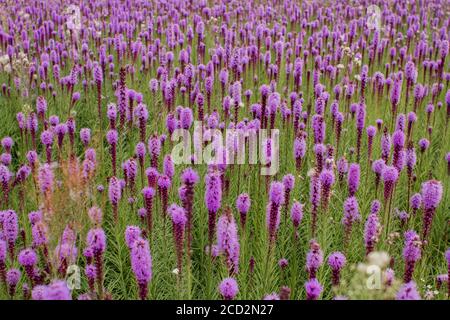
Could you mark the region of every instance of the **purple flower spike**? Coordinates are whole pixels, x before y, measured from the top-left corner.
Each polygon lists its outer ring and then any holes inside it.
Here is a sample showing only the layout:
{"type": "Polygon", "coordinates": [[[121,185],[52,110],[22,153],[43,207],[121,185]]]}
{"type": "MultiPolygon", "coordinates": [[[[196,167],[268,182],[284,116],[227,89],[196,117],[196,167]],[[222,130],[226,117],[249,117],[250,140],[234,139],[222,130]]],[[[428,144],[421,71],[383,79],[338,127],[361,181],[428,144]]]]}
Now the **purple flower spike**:
{"type": "Polygon", "coordinates": [[[317,300],[320,296],[323,289],[322,285],[319,282],[316,278],[313,278],[306,282],[305,286],[306,294],[306,300],[317,300]]]}
{"type": "Polygon", "coordinates": [[[133,242],[130,252],[132,269],[139,287],[139,296],[141,300],[145,300],[147,296],[148,292],[148,284],[152,277],[152,258],[148,241],[140,238],[133,242]]]}
{"type": "Polygon", "coordinates": [[[184,185],[183,192],[184,197],[183,204],[183,208],[185,209],[188,220],[187,225],[187,240],[188,252],[190,252],[192,237],[192,210],[194,195],[194,186],[199,182],[199,177],[196,171],[191,168],[187,168],[182,172],[181,179],[184,185]]]}
{"type": "Polygon", "coordinates": [[[283,178],[282,182],[284,186],[284,205],[285,211],[284,215],[286,219],[287,217],[287,216],[290,204],[290,196],[291,192],[294,188],[295,182],[295,178],[292,174],[288,174],[283,177],[283,178]]]}
{"type": "Polygon", "coordinates": [[[16,287],[21,277],[21,272],[17,269],[9,269],[6,275],[6,279],[5,279],[8,286],[8,292],[11,299],[13,299],[14,296],[16,291],[16,287]]]}
{"type": "Polygon", "coordinates": [[[356,198],[354,197],[350,197],[345,200],[344,205],[344,216],[342,220],[343,225],[345,230],[344,243],[347,244],[350,239],[351,233],[354,223],[358,222],[361,218],[359,211],[359,206],[356,198]]]}
{"type": "Polygon", "coordinates": [[[144,199],[144,206],[146,210],[147,226],[147,232],[152,235],[153,225],[153,205],[155,194],[155,189],[151,187],[146,187],[142,190],[142,194],[144,199]]]}
{"type": "Polygon", "coordinates": [[[103,298],[103,255],[106,249],[106,239],[105,232],[100,227],[95,229],[90,229],[86,237],[86,242],[87,246],[92,252],[93,257],[95,261],[95,266],[97,275],[98,293],[101,299],[103,298]]]}
{"type": "Polygon", "coordinates": [[[294,202],[291,209],[291,218],[294,228],[297,229],[301,223],[301,222],[303,218],[303,207],[304,207],[300,202],[296,201],[294,201],[294,202]]]}
{"type": "Polygon", "coordinates": [[[348,186],[349,196],[351,197],[355,195],[359,187],[360,179],[360,168],[359,164],[353,163],[349,165],[348,178],[348,186]]]}
{"type": "Polygon", "coordinates": [[[118,134],[116,130],[109,130],[106,135],[107,141],[110,146],[111,161],[112,165],[113,176],[116,176],[117,168],[116,164],[116,160],[117,154],[116,156],[118,139],[118,134]]]}
{"type": "Polygon", "coordinates": [[[308,271],[309,275],[309,279],[312,279],[316,277],[316,273],[319,268],[323,263],[323,253],[321,249],[319,244],[314,240],[311,240],[310,245],[310,250],[307,255],[306,260],[306,270],[308,271]]]}
{"type": "Polygon", "coordinates": [[[403,251],[403,257],[405,261],[405,265],[404,282],[407,283],[411,281],[414,272],[415,264],[421,257],[421,248],[422,242],[421,244],[420,238],[414,230],[410,230],[405,233],[405,243],[403,251]]]}
{"type": "Polygon", "coordinates": [[[385,202],[389,201],[390,198],[392,194],[394,186],[398,179],[399,173],[397,169],[393,166],[385,166],[382,172],[382,176],[384,183],[384,198],[385,202]]]}
{"type": "Polygon", "coordinates": [[[264,296],[263,300],[280,300],[280,296],[276,293],[274,292],[270,294],[268,294],[265,296],[264,296]]]}
{"type": "Polygon", "coordinates": [[[72,295],[70,290],[66,282],[62,280],[54,280],[50,285],[46,286],[45,287],[43,291],[42,300],[72,300],[72,295]]]}
{"type": "Polygon", "coordinates": [[[367,218],[365,225],[364,234],[364,238],[366,250],[366,255],[369,255],[373,251],[375,246],[378,241],[379,236],[381,231],[381,225],[379,221],[379,217],[378,214],[380,210],[381,205],[378,200],[373,200],[371,208],[370,213],[367,218]]]}
{"type": "Polygon", "coordinates": [[[218,287],[219,292],[225,301],[226,300],[232,300],[235,298],[238,293],[238,285],[235,279],[233,278],[225,278],[219,285],[219,289],[218,287]]]}
{"type": "Polygon", "coordinates": [[[345,265],[346,263],[346,259],[344,255],[340,252],[334,252],[329,256],[328,260],[328,264],[332,270],[332,282],[334,286],[338,286],[340,282],[340,273],[342,269],[345,265]]]}
{"type": "Polygon", "coordinates": [[[410,206],[412,210],[412,215],[415,215],[417,212],[422,206],[422,197],[420,193],[417,193],[410,197],[410,206]]]}
{"type": "Polygon", "coordinates": [[[251,202],[250,196],[246,193],[242,193],[237,197],[236,202],[236,207],[239,213],[240,213],[241,225],[244,230],[245,228],[246,221],[247,217],[247,214],[250,208],[251,202]]]}
{"type": "Polygon", "coordinates": [[[130,250],[132,246],[133,246],[134,242],[141,237],[141,230],[139,227],[135,226],[127,226],[125,232],[125,240],[127,245],[130,250]]]}
{"type": "Polygon", "coordinates": [[[110,178],[108,192],[109,199],[113,207],[113,213],[114,221],[118,222],[118,205],[120,200],[122,196],[122,188],[121,188],[119,179],[114,176],[110,178]]]}
{"type": "Polygon", "coordinates": [[[6,281],[6,265],[7,247],[7,243],[3,240],[0,239],[0,280],[4,282],[6,281]]]}
{"type": "Polygon", "coordinates": [[[9,193],[9,182],[11,179],[12,175],[7,166],[0,164],[0,181],[2,186],[3,196],[3,200],[6,204],[8,203],[9,193]]]}
{"type": "Polygon", "coordinates": [[[322,208],[326,211],[328,207],[328,204],[332,185],[334,184],[335,178],[333,171],[328,169],[324,169],[320,174],[319,176],[321,188],[321,192],[320,199],[321,197],[322,208]]]}
{"type": "Polygon", "coordinates": [[[36,282],[37,278],[37,276],[34,268],[38,260],[38,258],[34,250],[28,248],[23,250],[19,253],[18,259],[19,265],[23,266],[32,285],[36,282]]]}
{"type": "Polygon", "coordinates": [[[275,239],[277,230],[280,222],[280,207],[284,201],[284,185],[280,182],[272,182],[270,187],[269,194],[269,202],[267,206],[266,224],[268,229],[270,243],[271,247],[275,239]]]}
{"type": "Polygon", "coordinates": [[[426,240],[431,230],[432,221],[436,211],[436,209],[441,201],[442,197],[443,189],[441,182],[436,180],[430,180],[423,183],[421,191],[423,207],[424,211],[423,222],[423,232],[422,236],[423,240],[426,240]]]}
{"type": "Polygon", "coordinates": [[[14,143],[12,138],[10,137],[6,137],[1,140],[1,144],[4,149],[6,153],[10,153],[11,151],[11,149],[14,143]]]}
{"type": "Polygon", "coordinates": [[[19,231],[18,218],[16,212],[13,210],[8,210],[3,213],[2,221],[3,223],[3,236],[7,243],[11,261],[14,261],[15,244],[18,237],[19,231]]]}
{"type": "Polygon", "coordinates": [[[168,208],[168,212],[172,220],[174,241],[177,255],[177,267],[180,275],[182,271],[183,249],[184,232],[187,221],[185,210],[177,205],[173,204],[168,208]]]}
{"type": "Polygon", "coordinates": [[[450,248],[445,252],[445,256],[447,264],[447,295],[450,296],[450,263],[450,248]]]}
{"type": "Polygon", "coordinates": [[[221,179],[220,175],[216,172],[209,172],[205,177],[205,189],[206,187],[205,196],[205,201],[206,207],[208,211],[208,242],[210,247],[212,244],[215,230],[216,222],[216,217],[217,213],[221,206],[222,196],[222,190],[221,179]]]}
{"type": "Polygon", "coordinates": [[[227,208],[221,216],[218,221],[217,228],[217,245],[219,252],[222,252],[225,256],[228,269],[230,275],[238,273],[239,269],[239,261],[240,247],[236,224],[230,208],[227,208]]]}
{"type": "Polygon", "coordinates": [[[88,128],[82,128],[80,131],[80,138],[84,146],[87,148],[91,139],[91,130],[88,128]]]}
{"type": "Polygon", "coordinates": [[[421,298],[414,281],[412,281],[407,283],[402,285],[402,286],[397,293],[396,298],[396,300],[421,300],[421,298]]]}

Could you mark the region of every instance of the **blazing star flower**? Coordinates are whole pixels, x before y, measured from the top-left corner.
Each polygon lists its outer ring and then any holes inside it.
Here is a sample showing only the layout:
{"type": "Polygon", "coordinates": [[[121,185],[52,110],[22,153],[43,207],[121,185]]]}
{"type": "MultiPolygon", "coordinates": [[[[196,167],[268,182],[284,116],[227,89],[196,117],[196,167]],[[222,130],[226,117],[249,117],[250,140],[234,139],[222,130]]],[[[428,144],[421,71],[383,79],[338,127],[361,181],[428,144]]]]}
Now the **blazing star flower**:
{"type": "Polygon", "coordinates": [[[394,185],[397,181],[399,174],[398,170],[396,167],[392,166],[384,166],[384,168],[382,172],[382,176],[384,183],[384,197],[385,201],[388,201],[391,197],[394,185]]]}
{"type": "Polygon", "coordinates": [[[173,231],[174,241],[177,254],[177,267],[180,273],[182,269],[183,245],[184,232],[186,223],[187,223],[187,219],[185,211],[182,207],[173,204],[168,208],[168,212],[172,219],[173,231]]]}
{"type": "Polygon", "coordinates": [[[161,142],[158,136],[156,135],[152,135],[148,141],[148,147],[149,153],[151,157],[151,163],[152,167],[157,168],[158,160],[161,150],[161,142]]]}
{"type": "Polygon", "coordinates": [[[235,298],[239,291],[237,281],[233,278],[225,278],[219,285],[218,289],[220,293],[224,300],[232,300],[235,298]]]}
{"type": "Polygon", "coordinates": [[[304,138],[296,138],[294,141],[294,147],[293,151],[296,164],[297,171],[299,171],[301,167],[301,163],[303,158],[305,157],[306,151],[306,142],[304,138]]]}
{"type": "Polygon", "coordinates": [[[447,264],[447,295],[450,296],[450,280],[449,282],[450,276],[450,247],[445,253],[445,257],[447,264]]]}
{"type": "Polygon", "coordinates": [[[289,208],[290,198],[290,194],[293,189],[294,189],[295,182],[295,178],[292,174],[288,174],[284,176],[282,182],[284,186],[284,192],[285,190],[284,198],[284,202],[286,216],[289,208]]]}
{"type": "Polygon", "coordinates": [[[320,197],[321,195],[319,190],[321,189],[320,183],[320,179],[319,179],[314,175],[311,176],[310,189],[310,201],[311,205],[312,225],[312,235],[314,238],[316,228],[317,216],[318,209],[320,201],[320,197]]]}
{"type": "Polygon", "coordinates": [[[323,253],[321,249],[319,244],[315,241],[313,239],[310,243],[310,250],[307,255],[306,260],[306,270],[308,271],[309,275],[309,279],[312,279],[316,277],[316,273],[318,269],[323,263],[323,253]]]}
{"type": "Polygon", "coordinates": [[[14,259],[15,244],[18,237],[19,231],[18,218],[16,212],[13,210],[8,210],[3,213],[2,217],[3,227],[3,239],[7,242],[8,246],[8,250],[10,254],[11,261],[15,260],[14,259]]]}
{"type": "Polygon", "coordinates": [[[428,148],[430,144],[429,140],[428,140],[424,138],[420,139],[418,143],[420,148],[420,150],[422,153],[426,151],[428,148]]]}
{"type": "Polygon", "coordinates": [[[393,162],[393,166],[397,168],[399,172],[403,166],[401,163],[400,153],[401,153],[404,147],[405,140],[405,136],[403,132],[400,130],[396,130],[392,136],[393,146],[394,144],[393,162]]]}
{"type": "Polygon", "coordinates": [[[86,147],[88,146],[91,139],[91,130],[88,128],[82,128],[80,131],[80,138],[84,146],[86,147]]]}
{"type": "Polygon", "coordinates": [[[153,203],[155,195],[155,190],[151,187],[145,187],[142,191],[142,192],[144,199],[144,205],[146,210],[147,226],[147,231],[151,234],[152,230],[153,220],[153,203]]]}
{"type": "Polygon", "coordinates": [[[5,275],[6,269],[6,265],[7,247],[7,243],[3,240],[0,239],[0,280],[5,281],[6,281],[6,273],[5,275]]]}
{"type": "Polygon", "coordinates": [[[188,219],[187,226],[187,231],[188,249],[191,245],[192,236],[191,232],[192,228],[192,211],[194,192],[194,186],[199,182],[199,177],[196,171],[191,168],[187,168],[182,172],[181,179],[184,185],[183,193],[185,198],[183,202],[183,206],[185,210],[188,219]]]}
{"type": "Polygon", "coordinates": [[[251,199],[247,193],[242,193],[237,197],[236,202],[236,207],[238,211],[240,214],[241,223],[243,230],[245,227],[247,216],[247,214],[250,208],[251,203],[251,199]]]}
{"type": "Polygon", "coordinates": [[[306,294],[306,299],[309,300],[317,300],[320,296],[321,293],[323,289],[322,285],[320,284],[316,278],[313,278],[306,282],[305,286],[306,294]]]}
{"type": "Polygon", "coordinates": [[[16,291],[16,287],[21,277],[21,272],[17,269],[13,269],[15,268],[8,270],[7,274],[5,279],[8,287],[8,292],[11,299],[13,299],[14,296],[16,291]]]}
{"type": "Polygon", "coordinates": [[[354,223],[358,222],[361,218],[359,211],[359,206],[356,198],[354,197],[350,197],[345,200],[344,205],[344,216],[342,220],[343,226],[344,224],[345,233],[345,237],[344,239],[346,243],[349,240],[352,229],[354,223]]]}
{"type": "Polygon", "coordinates": [[[299,226],[303,218],[303,207],[304,207],[300,202],[296,201],[294,201],[294,202],[291,209],[291,219],[294,227],[296,230],[299,226]]]}
{"type": "Polygon", "coordinates": [[[152,277],[152,257],[151,255],[148,241],[140,238],[133,242],[130,252],[132,269],[139,287],[139,296],[141,300],[145,300],[147,296],[148,292],[148,284],[152,277]]]}
{"type": "Polygon", "coordinates": [[[10,153],[11,151],[11,149],[14,143],[13,139],[10,137],[5,137],[1,140],[1,144],[2,146],[5,150],[5,152],[10,153]]]}
{"type": "Polygon", "coordinates": [[[101,298],[103,295],[103,255],[106,249],[106,239],[105,232],[100,227],[95,229],[91,229],[88,233],[86,238],[86,242],[89,249],[92,250],[92,254],[95,261],[95,266],[97,274],[97,279],[99,294],[101,298]]]}
{"type": "Polygon", "coordinates": [[[174,163],[170,155],[166,155],[164,158],[163,165],[163,173],[171,179],[173,178],[175,172],[174,163]]]}
{"type": "Polygon", "coordinates": [[[133,246],[134,242],[141,237],[141,230],[139,227],[135,226],[127,226],[125,232],[125,241],[129,249],[133,246]]]}
{"type": "Polygon", "coordinates": [[[264,296],[263,300],[280,300],[280,296],[276,293],[274,292],[270,294],[268,294],[265,296],[264,296]]]}
{"type": "Polygon", "coordinates": [[[98,207],[96,206],[92,206],[88,211],[88,215],[92,223],[97,224],[101,224],[103,216],[102,210],[98,207]]]}
{"type": "Polygon", "coordinates": [[[423,240],[426,240],[430,232],[433,218],[435,214],[436,209],[441,201],[442,197],[443,189],[441,182],[436,180],[430,180],[423,183],[421,192],[424,211],[423,222],[423,240]]]}
{"type": "Polygon", "coordinates": [[[114,176],[110,178],[108,192],[109,200],[111,203],[113,207],[113,216],[115,221],[117,222],[118,216],[118,204],[122,196],[122,189],[120,185],[119,179],[114,176]]]}
{"type": "Polygon", "coordinates": [[[55,280],[44,288],[42,294],[42,299],[40,300],[72,300],[72,295],[70,290],[66,282],[62,280],[55,280]]]}
{"type": "Polygon", "coordinates": [[[410,281],[410,282],[403,284],[397,293],[396,298],[396,300],[421,300],[421,298],[414,281],[410,281]]]}
{"type": "Polygon", "coordinates": [[[239,259],[240,247],[236,224],[230,209],[228,207],[219,219],[217,226],[217,245],[219,252],[223,252],[226,258],[227,266],[230,274],[238,273],[239,269],[239,259]]]}
{"type": "Polygon", "coordinates": [[[407,283],[411,281],[413,275],[415,264],[421,257],[421,242],[419,236],[412,230],[410,230],[405,233],[405,243],[403,251],[403,257],[405,261],[405,265],[404,282],[407,283]]]}
{"type": "Polygon", "coordinates": [[[378,240],[379,235],[381,230],[381,225],[379,221],[379,217],[378,214],[380,210],[381,205],[378,200],[373,200],[371,208],[370,213],[367,218],[365,225],[364,234],[364,238],[366,249],[366,255],[369,255],[373,250],[378,240]]]}
{"type": "Polygon", "coordinates": [[[360,168],[358,164],[354,163],[353,163],[349,165],[348,178],[348,186],[349,196],[351,197],[355,195],[357,190],[358,190],[360,181],[360,168]]]}
{"type": "Polygon", "coordinates": [[[32,284],[35,283],[37,276],[35,273],[35,269],[34,268],[38,260],[38,258],[35,251],[29,248],[25,249],[24,249],[19,253],[18,257],[18,261],[21,266],[23,266],[26,272],[28,277],[32,284]]]}
{"type": "Polygon", "coordinates": [[[116,173],[116,156],[117,158],[116,152],[118,151],[116,151],[118,140],[118,134],[116,130],[113,129],[108,131],[106,136],[108,144],[110,145],[110,149],[111,159],[113,174],[115,177],[116,173]]]}
{"type": "Polygon", "coordinates": [[[340,252],[334,252],[329,256],[328,260],[328,264],[332,270],[332,282],[335,286],[339,285],[340,281],[340,273],[342,269],[345,265],[346,263],[346,259],[344,255],[340,252]]]}
{"type": "Polygon", "coordinates": [[[208,212],[208,240],[210,245],[212,244],[215,230],[216,219],[216,215],[221,206],[222,196],[222,190],[221,179],[219,174],[215,172],[209,172],[205,177],[205,184],[206,188],[205,195],[205,202],[208,212]]]}
{"type": "Polygon", "coordinates": [[[280,182],[272,182],[270,187],[269,196],[269,203],[267,207],[266,224],[268,229],[270,242],[272,243],[275,239],[276,234],[280,221],[280,207],[284,202],[284,185],[280,182]]]}
{"type": "Polygon", "coordinates": [[[320,174],[319,176],[321,188],[321,196],[320,196],[322,204],[322,207],[325,211],[327,208],[330,195],[331,188],[334,183],[335,179],[333,171],[328,169],[324,169],[320,174]]]}

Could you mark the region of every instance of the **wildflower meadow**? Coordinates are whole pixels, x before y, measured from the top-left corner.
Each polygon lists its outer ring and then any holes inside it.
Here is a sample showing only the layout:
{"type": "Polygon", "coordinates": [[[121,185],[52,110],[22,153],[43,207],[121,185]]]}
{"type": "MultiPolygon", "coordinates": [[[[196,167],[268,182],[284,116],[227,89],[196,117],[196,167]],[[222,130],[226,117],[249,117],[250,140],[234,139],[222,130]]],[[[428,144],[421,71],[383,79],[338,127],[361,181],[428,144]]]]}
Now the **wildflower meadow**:
{"type": "Polygon", "coordinates": [[[8,0],[0,2],[0,299],[29,300],[333,300],[447,300],[450,295],[450,56],[450,2],[446,0],[243,0],[127,0],[8,0]]]}

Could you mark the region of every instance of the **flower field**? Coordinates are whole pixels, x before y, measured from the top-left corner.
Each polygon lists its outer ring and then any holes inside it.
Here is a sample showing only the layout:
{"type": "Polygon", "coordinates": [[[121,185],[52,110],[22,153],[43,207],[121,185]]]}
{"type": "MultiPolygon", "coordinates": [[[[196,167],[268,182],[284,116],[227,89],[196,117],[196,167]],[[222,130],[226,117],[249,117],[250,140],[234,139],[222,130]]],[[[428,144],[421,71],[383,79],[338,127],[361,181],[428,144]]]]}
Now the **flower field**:
{"type": "Polygon", "coordinates": [[[67,1],[9,0],[0,3],[0,300],[121,300],[125,299],[324,300],[394,299],[401,300],[444,300],[450,297],[450,56],[450,3],[445,0],[428,1],[362,0],[349,1],[263,0],[187,0],[91,0],[67,1]]]}

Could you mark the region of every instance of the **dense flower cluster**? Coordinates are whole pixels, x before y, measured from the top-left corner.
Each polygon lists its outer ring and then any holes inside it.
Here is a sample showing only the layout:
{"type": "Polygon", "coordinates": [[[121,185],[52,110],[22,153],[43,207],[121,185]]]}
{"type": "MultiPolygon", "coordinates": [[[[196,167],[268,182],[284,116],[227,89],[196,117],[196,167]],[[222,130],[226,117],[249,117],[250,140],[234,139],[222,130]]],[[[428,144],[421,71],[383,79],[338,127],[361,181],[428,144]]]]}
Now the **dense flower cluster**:
{"type": "Polygon", "coordinates": [[[0,298],[35,300],[201,298],[288,300],[344,299],[358,297],[358,281],[365,281],[372,265],[382,268],[382,289],[369,298],[411,299],[430,298],[442,299],[450,293],[450,255],[446,241],[450,158],[448,139],[450,116],[449,1],[323,1],[85,0],[69,2],[50,0],[35,5],[24,1],[2,1],[2,17],[8,17],[0,27],[0,285],[0,298]],[[81,272],[77,289],[72,291],[71,274],[81,272]],[[421,280],[437,279],[438,287],[422,286],[421,280]],[[375,18],[368,10],[375,7],[375,18]]]}

